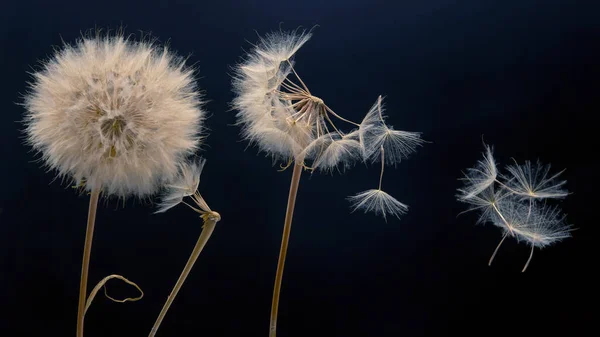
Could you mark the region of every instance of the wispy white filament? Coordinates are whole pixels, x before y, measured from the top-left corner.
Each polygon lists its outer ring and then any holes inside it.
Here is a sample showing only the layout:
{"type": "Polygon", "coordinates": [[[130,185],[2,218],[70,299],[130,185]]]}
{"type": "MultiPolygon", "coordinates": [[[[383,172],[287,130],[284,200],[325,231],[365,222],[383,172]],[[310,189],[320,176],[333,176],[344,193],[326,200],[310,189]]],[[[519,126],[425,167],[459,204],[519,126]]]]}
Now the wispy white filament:
{"type": "Polygon", "coordinates": [[[398,218],[407,212],[408,206],[400,202],[385,192],[379,189],[371,189],[347,198],[352,203],[353,212],[357,210],[363,210],[365,213],[372,212],[378,215],[382,215],[386,221],[389,214],[398,218]]]}
{"type": "Polygon", "coordinates": [[[158,206],[158,210],[154,213],[162,213],[182,202],[184,198],[195,194],[198,188],[203,167],[205,163],[205,159],[201,158],[196,162],[185,162],[181,165],[179,173],[173,181],[166,184],[165,189],[161,197],[161,201],[158,206]]]}
{"type": "Polygon", "coordinates": [[[485,145],[486,152],[483,155],[483,160],[478,160],[474,168],[468,168],[462,179],[464,182],[464,187],[458,190],[460,193],[459,198],[464,199],[469,199],[474,197],[486,190],[491,185],[494,183],[498,175],[495,161],[492,152],[492,147],[485,145]]]}
{"type": "Polygon", "coordinates": [[[395,130],[390,126],[385,123],[384,108],[382,96],[379,96],[377,102],[373,105],[360,124],[359,133],[360,141],[363,147],[363,155],[366,160],[370,160],[375,163],[380,159],[381,155],[380,149],[384,149],[386,153],[386,165],[395,165],[415,151],[418,146],[422,145],[423,141],[420,136],[420,133],[395,130]]]}
{"type": "Polygon", "coordinates": [[[525,161],[523,165],[516,164],[506,167],[509,173],[507,176],[506,188],[518,195],[526,197],[542,199],[547,198],[565,198],[569,193],[562,187],[567,181],[557,181],[558,177],[562,174],[562,171],[550,176],[549,173],[551,165],[544,165],[538,161],[535,165],[529,161],[525,161]]]}

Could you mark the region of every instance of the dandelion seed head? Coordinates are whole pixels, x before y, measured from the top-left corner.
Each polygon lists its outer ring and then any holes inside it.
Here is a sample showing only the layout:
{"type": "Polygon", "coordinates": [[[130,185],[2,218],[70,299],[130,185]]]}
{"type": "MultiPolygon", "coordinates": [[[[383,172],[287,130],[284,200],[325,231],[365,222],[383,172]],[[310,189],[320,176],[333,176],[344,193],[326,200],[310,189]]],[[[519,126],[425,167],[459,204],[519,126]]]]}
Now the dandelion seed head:
{"type": "Polygon", "coordinates": [[[201,128],[205,113],[201,108],[201,100],[193,79],[193,71],[184,67],[184,62],[167,49],[145,42],[135,42],[118,35],[82,39],[57,51],[53,57],[43,65],[43,69],[33,74],[33,80],[25,97],[26,116],[25,120],[28,143],[41,154],[47,166],[58,171],[59,175],[80,182],[85,181],[86,190],[100,189],[106,194],[124,197],[131,194],[141,196],[154,193],[162,182],[177,175],[178,166],[186,156],[195,151],[201,139],[201,128]]]}
{"type": "Polygon", "coordinates": [[[235,74],[233,82],[234,90],[237,94],[233,102],[233,106],[238,112],[237,116],[238,124],[242,126],[242,136],[252,144],[257,145],[261,151],[265,152],[274,158],[286,160],[299,154],[313,139],[312,125],[305,123],[296,123],[295,118],[291,118],[297,111],[292,105],[291,100],[287,99],[281,95],[281,85],[290,73],[293,62],[291,58],[297,51],[310,37],[310,33],[286,32],[270,33],[261,38],[259,42],[246,57],[244,61],[235,68],[235,74]]]}

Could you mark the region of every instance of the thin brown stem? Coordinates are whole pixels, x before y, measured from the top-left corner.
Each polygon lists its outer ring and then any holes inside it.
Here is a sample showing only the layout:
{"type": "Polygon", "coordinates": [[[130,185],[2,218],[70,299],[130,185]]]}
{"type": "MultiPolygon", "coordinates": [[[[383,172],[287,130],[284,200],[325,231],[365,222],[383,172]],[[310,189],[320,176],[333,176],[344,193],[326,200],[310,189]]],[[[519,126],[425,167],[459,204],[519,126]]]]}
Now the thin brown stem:
{"type": "Polygon", "coordinates": [[[83,337],[84,325],[84,319],[86,303],[88,274],[92,243],[98,202],[100,191],[99,189],[94,189],[91,193],[90,197],[88,213],[87,225],[81,273],[79,298],[78,307],[77,330],[76,337],[83,337]]]}
{"type": "Polygon", "coordinates": [[[155,336],[157,331],[163,320],[167,312],[174,300],[178,292],[182,286],[190,272],[199,255],[203,249],[213,232],[217,223],[220,219],[217,212],[212,212],[217,216],[206,216],[206,220],[204,224],[203,229],[191,254],[177,282],[164,305],[149,335],[151,337],[155,336]]]}
{"type": "Polygon", "coordinates": [[[276,337],[277,320],[279,301],[281,290],[282,279],[287,251],[291,230],[292,221],[297,193],[303,165],[299,162],[295,162],[291,180],[286,213],[283,233],[275,280],[272,302],[270,321],[270,330],[269,337],[276,337]]]}
{"type": "Polygon", "coordinates": [[[488,266],[492,266],[491,265],[500,247],[508,235],[509,233],[507,230],[503,236],[500,242],[497,246],[492,255],[488,263],[488,266]]]}
{"type": "Polygon", "coordinates": [[[522,268],[522,272],[525,272],[529,265],[532,259],[533,254],[535,247],[536,246],[532,244],[531,247],[531,251],[528,259],[523,269],[522,268]]]}

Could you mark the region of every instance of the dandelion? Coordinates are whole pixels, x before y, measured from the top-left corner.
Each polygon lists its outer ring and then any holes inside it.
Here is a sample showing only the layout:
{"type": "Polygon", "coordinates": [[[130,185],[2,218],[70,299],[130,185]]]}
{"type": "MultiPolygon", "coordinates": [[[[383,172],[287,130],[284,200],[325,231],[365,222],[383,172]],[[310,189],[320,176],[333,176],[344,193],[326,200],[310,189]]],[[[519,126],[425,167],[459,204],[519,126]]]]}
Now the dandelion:
{"type": "MultiPolygon", "coordinates": [[[[271,313],[270,336],[276,336],[277,314],[283,273],[296,197],[302,170],[328,172],[347,169],[359,160],[379,160],[379,148],[383,148],[390,154],[386,162],[394,164],[413,151],[420,142],[419,134],[395,130],[386,124],[381,113],[381,96],[377,108],[372,108],[363,121],[359,124],[338,114],[320,98],[311,91],[296,69],[294,60],[296,52],[312,37],[310,32],[293,31],[268,34],[259,41],[241,63],[235,69],[233,85],[236,96],[232,104],[237,111],[237,122],[241,129],[242,137],[261,151],[272,157],[274,162],[283,162],[282,171],[293,165],[293,169],[282,240],[275,281],[271,313]],[[352,128],[346,132],[344,126],[352,128]]],[[[361,195],[360,208],[384,215],[391,214],[398,216],[407,210],[405,206],[379,188],[379,192],[361,195]]]]}
{"type": "Polygon", "coordinates": [[[181,165],[180,171],[173,181],[165,185],[165,190],[162,196],[157,213],[163,212],[181,203],[184,204],[200,215],[203,221],[202,231],[192,252],[180,276],[167,300],[164,305],[149,335],[151,337],[155,336],[162,321],[190,272],[198,257],[214,231],[217,222],[221,220],[220,214],[214,211],[212,211],[198,190],[201,172],[205,163],[205,159],[201,159],[197,162],[186,162],[181,165]],[[194,206],[184,201],[185,196],[191,198],[194,206]]]}
{"type": "Polygon", "coordinates": [[[503,235],[489,261],[488,266],[492,263],[500,247],[507,237],[512,237],[519,241],[526,241],[531,247],[531,252],[522,272],[527,269],[531,261],[535,247],[542,248],[570,237],[571,226],[565,223],[566,217],[558,207],[540,203],[540,201],[565,197],[569,193],[562,188],[566,181],[555,182],[560,173],[548,177],[550,165],[544,166],[539,162],[535,167],[528,161],[522,166],[517,164],[508,166],[508,175],[498,174],[490,146],[486,148],[483,161],[478,161],[475,167],[468,170],[463,179],[465,186],[459,189],[458,200],[470,205],[469,211],[477,210],[481,213],[477,223],[490,223],[502,229],[503,235]]]}
{"type": "Polygon", "coordinates": [[[193,80],[193,71],[184,67],[184,61],[168,50],[148,42],[135,42],[118,34],[114,36],[84,37],[73,45],[66,45],[44,64],[42,69],[34,73],[29,92],[25,97],[27,142],[40,153],[45,165],[58,172],[58,176],[72,179],[81,188],[91,193],[81,279],[79,303],[77,337],[83,336],[83,318],[87,284],[88,269],[97,203],[100,193],[125,198],[131,195],[141,197],[154,193],[163,182],[171,180],[177,174],[180,163],[197,148],[201,139],[200,132],[204,116],[199,95],[193,80]]]}

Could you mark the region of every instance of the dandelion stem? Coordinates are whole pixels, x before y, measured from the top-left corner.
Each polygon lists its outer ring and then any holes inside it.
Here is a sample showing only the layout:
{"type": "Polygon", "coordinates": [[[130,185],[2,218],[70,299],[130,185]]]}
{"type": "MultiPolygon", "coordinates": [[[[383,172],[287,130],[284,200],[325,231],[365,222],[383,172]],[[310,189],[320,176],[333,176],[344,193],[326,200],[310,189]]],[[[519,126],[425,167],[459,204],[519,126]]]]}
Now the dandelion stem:
{"type": "Polygon", "coordinates": [[[381,148],[381,159],[382,165],[379,182],[379,190],[381,190],[382,184],[382,180],[384,172],[385,163],[384,158],[384,149],[382,145],[381,148]]]}
{"type": "Polygon", "coordinates": [[[528,259],[522,271],[523,272],[525,272],[528,267],[529,263],[530,264],[535,247],[536,246],[532,244],[531,247],[532,247],[529,258],[528,259]]]}
{"type": "Polygon", "coordinates": [[[492,266],[491,265],[500,247],[508,235],[509,233],[507,230],[503,236],[501,240],[494,251],[488,263],[488,266],[492,266]]]}
{"type": "Polygon", "coordinates": [[[220,217],[215,217],[207,216],[203,226],[202,231],[192,252],[181,274],[163,307],[149,335],[151,337],[155,336],[155,335],[174,299],[185,281],[198,257],[201,252],[214,231],[217,221],[219,221],[220,217]]]}
{"type": "Polygon", "coordinates": [[[275,280],[272,302],[270,321],[270,330],[269,337],[276,337],[277,320],[279,301],[286,255],[291,231],[292,220],[293,216],[297,192],[302,171],[302,161],[296,161],[294,164],[289,193],[283,233],[275,280]]]}
{"type": "Polygon", "coordinates": [[[84,325],[84,319],[86,303],[88,274],[91,251],[96,215],[97,207],[100,191],[99,189],[94,189],[91,193],[89,204],[87,224],[86,235],[85,239],[81,275],[78,309],[77,330],[77,337],[83,337],[84,325]]]}

